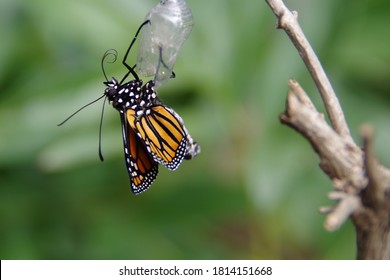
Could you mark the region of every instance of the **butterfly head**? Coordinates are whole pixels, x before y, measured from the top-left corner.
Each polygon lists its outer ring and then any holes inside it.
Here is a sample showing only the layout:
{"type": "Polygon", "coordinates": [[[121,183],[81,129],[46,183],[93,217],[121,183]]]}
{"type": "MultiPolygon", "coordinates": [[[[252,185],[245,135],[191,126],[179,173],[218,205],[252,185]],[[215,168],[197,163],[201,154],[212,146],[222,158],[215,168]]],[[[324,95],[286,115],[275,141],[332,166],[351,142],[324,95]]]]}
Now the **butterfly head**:
{"type": "Polygon", "coordinates": [[[104,95],[106,95],[110,102],[114,100],[118,93],[118,88],[119,84],[117,80],[113,77],[111,81],[107,81],[103,83],[108,87],[105,90],[104,95]]]}

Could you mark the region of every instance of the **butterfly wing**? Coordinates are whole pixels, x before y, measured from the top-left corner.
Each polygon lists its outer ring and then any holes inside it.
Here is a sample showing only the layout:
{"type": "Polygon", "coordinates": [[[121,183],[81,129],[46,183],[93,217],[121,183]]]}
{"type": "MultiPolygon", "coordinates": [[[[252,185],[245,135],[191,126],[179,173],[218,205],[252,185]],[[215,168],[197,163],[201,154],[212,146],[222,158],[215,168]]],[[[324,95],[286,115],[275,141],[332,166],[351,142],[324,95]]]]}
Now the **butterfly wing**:
{"type": "Polygon", "coordinates": [[[171,109],[163,105],[156,105],[149,108],[144,114],[137,118],[134,111],[130,110],[127,111],[127,116],[130,126],[136,131],[138,135],[145,143],[149,152],[151,153],[155,161],[163,165],[171,170],[176,170],[186,155],[187,143],[187,134],[181,117],[171,109]]]}
{"type": "Polygon", "coordinates": [[[134,131],[130,126],[128,121],[125,119],[125,115],[121,114],[122,131],[124,146],[125,160],[131,184],[131,189],[134,194],[138,194],[143,192],[147,190],[155,180],[158,173],[158,163],[156,162],[148,151],[146,146],[139,138],[134,131]]]}

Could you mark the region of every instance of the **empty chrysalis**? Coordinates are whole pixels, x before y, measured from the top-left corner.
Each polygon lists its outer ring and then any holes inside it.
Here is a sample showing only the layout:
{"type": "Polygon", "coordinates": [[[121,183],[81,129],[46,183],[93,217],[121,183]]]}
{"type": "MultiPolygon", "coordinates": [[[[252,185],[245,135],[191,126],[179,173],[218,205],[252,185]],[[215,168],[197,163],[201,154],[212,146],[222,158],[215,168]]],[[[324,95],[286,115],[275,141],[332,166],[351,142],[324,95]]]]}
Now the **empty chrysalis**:
{"type": "Polygon", "coordinates": [[[150,23],[145,25],[142,31],[138,49],[137,66],[137,72],[144,76],[154,76],[155,84],[155,88],[159,87],[171,77],[173,72],[173,68],[178,54],[182,45],[189,36],[193,26],[193,19],[191,11],[185,0],[161,0],[159,4],[152,8],[145,17],[145,21],[149,19],[150,23]]]}

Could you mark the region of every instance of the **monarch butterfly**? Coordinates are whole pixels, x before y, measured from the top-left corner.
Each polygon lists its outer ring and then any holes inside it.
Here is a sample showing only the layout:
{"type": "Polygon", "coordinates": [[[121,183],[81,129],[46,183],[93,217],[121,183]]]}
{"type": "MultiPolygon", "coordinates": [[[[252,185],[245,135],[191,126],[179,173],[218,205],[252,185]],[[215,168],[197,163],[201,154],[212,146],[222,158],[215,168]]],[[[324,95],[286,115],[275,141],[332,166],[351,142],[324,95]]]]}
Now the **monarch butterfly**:
{"type": "Polygon", "coordinates": [[[131,183],[131,189],[134,194],[138,194],[148,189],[155,179],[158,172],[158,164],[163,165],[171,170],[176,170],[180,164],[184,159],[191,159],[195,156],[200,153],[200,147],[192,138],[187,131],[181,118],[174,110],[162,104],[154,88],[154,82],[150,81],[143,85],[142,80],[133,80],[124,84],[120,84],[114,77],[112,80],[104,83],[107,87],[104,93],[113,107],[119,111],[121,120],[123,141],[124,145],[125,160],[131,183]]]}
{"type": "MultiPolygon", "coordinates": [[[[134,194],[139,194],[147,190],[157,177],[159,164],[163,165],[171,170],[176,170],[184,159],[191,159],[200,153],[200,147],[192,138],[185,127],[182,118],[172,109],[164,105],[158,97],[154,87],[156,82],[150,81],[143,85],[142,81],[134,70],[135,66],[131,67],[126,63],[127,56],[142,28],[150,22],[145,21],[139,28],[124,56],[122,63],[128,70],[128,71],[119,83],[114,77],[109,82],[103,66],[106,58],[110,55],[114,55],[114,59],[111,63],[115,62],[117,57],[117,52],[114,50],[108,50],[103,56],[101,63],[105,81],[106,88],[103,95],[82,107],[59,124],[59,126],[63,124],[80,111],[86,107],[105,97],[103,104],[102,117],[103,117],[105,100],[108,99],[115,109],[119,111],[121,123],[125,157],[125,161],[130,180],[131,189],[134,194]],[[124,82],[131,73],[135,79],[128,82],[124,82]]],[[[102,161],[100,138],[101,133],[99,133],[99,156],[102,161]]],[[[99,128],[101,132],[102,121],[99,128]]]]}
{"type": "Polygon", "coordinates": [[[137,58],[137,69],[140,74],[144,76],[155,76],[154,80],[156,88],[163,84],[171,77],[176,58],[181,47],[190,34],[194,23],[191,11],[185,0],[161,0],[158,4],[149,11],[145,18],[149,23],[143,30],[140,40],[137,58]]]}
{"type": "Polygon", "coordinates": [[[142,81],[134,70],[135,66],[131,68],[126,62],[127,56],[139,33],[142,28],[150,22],[145,21],[139,28],[124,57],[122,62],[129,72],[119,82],[114,78],[109,82],[104,71],[103,63],[106,57],[111,54],[108,50],[103,57],[102,62],[103,73],[106,78],[104,95],[120,114],[124,147],[125,161],[131,184],[131,189],[134,194],[138,194],[148,189],[156,178],[158,171],[158,165],[160,164],[171,170],[176,170],[184,159],[191,159],[200,153],[200,147],[192,138],[185,127],[182,118],[172,109],[162,104],[154,88],[155,81],[150,81],[143,85],[142,81]],[[128,82],[124,83],[129,74],[133,75],[135,79],[128,82]]]}

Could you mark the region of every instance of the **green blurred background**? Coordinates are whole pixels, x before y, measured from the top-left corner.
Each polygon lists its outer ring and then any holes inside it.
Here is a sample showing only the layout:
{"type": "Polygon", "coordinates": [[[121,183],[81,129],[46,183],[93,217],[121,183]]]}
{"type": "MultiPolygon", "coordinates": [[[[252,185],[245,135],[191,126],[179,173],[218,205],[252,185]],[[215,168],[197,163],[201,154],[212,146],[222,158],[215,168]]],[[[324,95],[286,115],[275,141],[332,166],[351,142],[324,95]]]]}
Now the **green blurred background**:
{"type": "MultiPolygon", "coordinates": [[[[177,171],[171,172],[161,167],[159,176],[149,191],[139,196],[132,196],[125,167],[118,112],[107,106],[103,125],[102,144],[105,161],[101,163],[98,157],[98,131],[101,103],[88,107],[62,127],[55,126],[76,109],[101,95],[104,89],[100,63],[103,53],[110,48],[116,48],[122,57],[131,39],[147,12],[158,0],[144,0],[0,0],[0,259],[353,259],[355,255],[355,234],[350,221],[332,234],[323,229],[324,217],[317,212],[320,206],[334,204],[325,197],[332,187],[331,183],[318,167],[318,159],[307,142],[295,132],[279,123],[278,116],[284,109],[288,78],[295,77],[311,96],[319,110],[323,110],[317,91],[296,51],[284,32],[275,29],[276,18],[263,0],[214,0],[210,1],[188,0],[195,19],[195,26],[189,39],[184,45],[175,66],[177,77],[161,88],[159,94],[166,104],[175,109],[183,118],[190,133],[201,144],[202,153],[192,161],[185,161],[177,171]]],[[[294,0],[285,2],[292,9],[298,10],[302,27],[324,65],[342,104],[354,138],[360,144],[359,127],[364,121],[373,124],[376,130],[375,148],[382,163],[390,167],[390,124],[390,5],[388,0],[294,0]]],[[[107,67],[108,76],[121,77],[125,72],[123,66],[118,62],[107,67]]],[[[135,50],[128,60],[135,62],[135,50]]]]}

